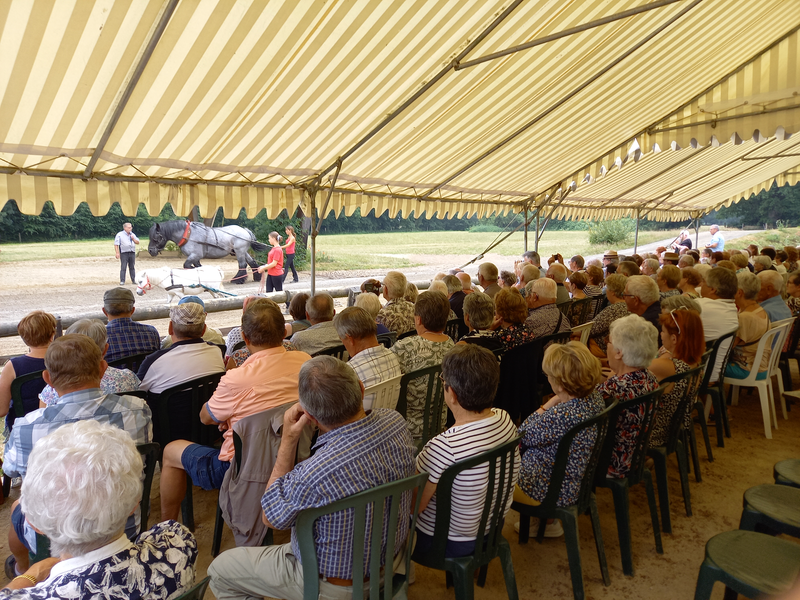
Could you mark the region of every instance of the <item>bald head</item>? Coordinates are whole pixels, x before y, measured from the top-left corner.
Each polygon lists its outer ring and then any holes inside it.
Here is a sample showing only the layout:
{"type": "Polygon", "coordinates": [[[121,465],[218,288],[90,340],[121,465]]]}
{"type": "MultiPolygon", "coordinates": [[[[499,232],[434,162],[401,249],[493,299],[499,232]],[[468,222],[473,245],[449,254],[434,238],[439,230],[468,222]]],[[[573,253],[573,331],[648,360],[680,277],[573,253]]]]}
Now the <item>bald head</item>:
{"type": "Polygon", "coordinates": [[[547,277],[553,280],[558,284],[559,283],[563,284],[567,278],[568,274],[567,268],[563,265],[559,263],[554,263],[547,269],[547,277]]]}
{"type": "Polygon", "coordinates": [[[461,281],[463,291],[467,292],[472,290],[472,283],[471,278],[469,274],[465,272],[460,272],[455,276],[461,281]]]}
{"type": "Polygon", "coordinates": [[[778,296],[782,293],[784,284],[782,275],[776,271],[768,270],[763,270],[757,274],[757,276],[761,282],[761,289],[758,296],[759,302],[778,296]]]}

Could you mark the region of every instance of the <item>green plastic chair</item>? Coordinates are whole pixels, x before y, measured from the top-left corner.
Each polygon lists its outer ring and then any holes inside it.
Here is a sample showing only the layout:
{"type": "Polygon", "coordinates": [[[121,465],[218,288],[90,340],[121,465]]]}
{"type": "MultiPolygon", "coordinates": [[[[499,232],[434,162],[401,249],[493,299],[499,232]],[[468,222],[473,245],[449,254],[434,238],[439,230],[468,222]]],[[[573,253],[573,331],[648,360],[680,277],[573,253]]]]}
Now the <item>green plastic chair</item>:
{"type": "MultiPolygon", "coordinates": [[[[704,440],[709,462],[713,462],[714,460],[708,432],[703,403],[700,400],[699,391],[697,396],[689,409],[690,414],[696,410],[698,416],[692,418],[692,426],[686,429],[686,436],[688,448],[695,474],[696,482],[702,482],[699,455],[697,444],[694,424],[699,423],[704,440]]],[[[708,364],[714,349],[705,352],[702,356],[701,363],[705,368],[703,382],[709,374],[708,364]]]]}
{"type": "MultiPolygon", "coordinates": [[[[150,496],[156,463],[160,454],[160,446],[156,443],[149,443],[147,444],[141,444],[136,446],[144,462],[144,476],[142,498],[140,503],[141,511],[140,525],[137,536],[145,532],[148,528],[148,523],[150,511],[150,496]]],[[[29,560],[31,565],[44,559],[50,557],[50,545],[49,538],[37,532],[36,537],[36,552],[29,552],[29,560]]]]}
{"type": "Polygon", "coordinates": [[[687,384],[684,396],[678,404],[670,422],[666,445],[659,447],[650,447],[646,454],[654,460],[662,520],[663,532],[672,533],[669,500],[667,468],[667,459],[670,454],[676,454],[685,508],[687,516],[692,516],[690,493],[688,476],[689,464],[685,439],[684,418],[694,403],[703,375],[705,367],[701,365],[688,371],[668,377],[661,381],[662,386],[686,380],[687,384]]]}
{"type": "Polygon", "coordinates": [[[152,353],[142,353],[126,356],[107,363],[110,367],[128,369],[136,373],[143,362],[152,353]]]}
{"type": "MultiPolygon", "coordinates": [[[[376,487],[318,508],[307,509],[298,515],[295,528],[296,539],[300,550],[300,559],[303,566],[304,600],[316,600],[319,596],[319,565],[314,542],[314,524],[319,517],[347,510],[353,511],[353,536],[355,548],[361,548],[369,529],[370,549],[367,566],[370,573],[379,573],[383,567],[385,585],[382,594],[380,576],[369,579],[369,597],[374,600],[407,597],[412,545],[409,540],[404,551],[405,574],[395,574],[391,557],[395,556],[395,542],[402,494],[413,493],[415,498],[409,531],[414,532],[423,490],[429,473],[422,473],[376,487]],[[384,546],[382,536],[384,525],[388,520],[388,528],[384,546]],[[382,548],[384,548],[385,564],[381,562],[382,548]]],[[[365,556],[359,551],[353,554],[352,599],[359,600],[364,599],[365,556]]]]}
{"type": "Polygon", "coordinates": [[[446,425],[447,413],[444,401],[444,389],[439,375],[441,371],[441,364],[414,371],[403,375],[400,381],[400,389],[396,409],[405,419],[407,415],[407,405],[408,387],[410,382],[419,378],[427,377],[427,385],[425,401],[423,412],[424,416],[422,438],[414,441],[419,451],[429,440],[445,430],[446,425]]]}
{"type": "MultiPolygon", "coordinates": [[[[218,373],[194,379],[165,390],[159,394],[148,394],[147,402],[151,409],[153,416],[154,439],[162,448],[175,439],[185,439],[197,444],[211,446],[218,441],[221,435],[216,425],[204,425],[199,418],[202,407],[211,397],[224,373],[218,373]]],[[[187,489],[182,505],[183,524],[194,532],[193,499],[192,490],[193,482],[187,474],[187,489]]]]}
{"type": "Polygon", "coordinates": [[[444,331],[444,333],[450,337],[454,342],[457,342],[459,338],[459,330],[460,326],[463,327],[463,321],[460,319],[452,319],[447,321],[444,331]]]}
{"type": "Polygon", "coordinates": [[[775,483],[781,485],[785,485],[800,488],[800,459],[786,459],[775,464],[773,472],[775,483]]]}
{"type": "MultiPolygon", "coordinates": [[[[737,329],[714,340],[707,342],[707,349],[713,350],[708,362],[708,367],[698,394],[698,400],[703,401],[710,396],[714,409],[717,436],[717,447],[724,447],[724,437],[730,438],[731,434],[723,385],[724,374],[732,355],[733,346],[732,342],[738,331],[738,326],[737,329]],[[713,374],[713,367],[716,363],[722,344],[727,341],[731,342],[727,348],[716,383],[710,381],[713,374]]],[[[708,413],[704,411],[706,418],[708,413]]]]}
{"type": "Polygon", "coordinates": [[[323,349],[313,354],[312,357],[321,356],[332,356],[346,362],[350,358],[344,345],[338,345],[333,347],[323,349]]]}
{"type": "Polygon", "coordinates": [[[397,336],[396,332],[390,331],[388,333],[380,334],[377,337],[378,342],[386,348],[391,348],[397,340],[397,336]]]}
{"type": "Polygon", "coordinates": [[[181,595],[176,597],[175,600],[202,600],[208,587],[210,580],[210,576],[208,576],[196,584],[181,595]]]}
{"type": "Polygon", "coordinates": [[[725,600],[735,599],[737,594],[753,599],[759,598],[763,595],[773,596],[787,592],[793,587],[800,574],[800,545],[792,542],[760,533],[741,530],[736,530],[721,533],[711,538],[706,544],[705,559],[700,568],[695,594],[695,600],[709,600],[715,582],[722,582],[726,587],[725,600]]]}
{"type": "Polygon", "coordinates": [[[613,496],[623,569],[624,574],[632,576],[634,572],[632,554],[629,490],[631,486],[643,483],[646,490],[657,552],[663,555],[663,550],[652,475],[649,469],[645,466],[646,454],[659,399],[664,394],[664,387],[658,389],[633,399],[618,403],[609,414],[609,429],[604,441],[595,476],[594,487],[611,489],[613,496]],[[607,476],[608,470],[616,443],[616,431],[624,417],[623,411],[642,415],[635,436],[630,469],[626,476],[621,478],[612,478],[607,476]]]}
{"type": "Polygon", "coordinates": [[[537,541],[542,542],[547,519],[560,519],[563,523],[574,596],[575,600],[583,600],[585,596],[578,530],[578,515],[588,514],[591,519],[603,581],[606,586],[611,584],[604,549],[600,524],[593,484],[600,455],[607,433],[610,413],[616,405],[615,402],[600,414],[573,427],[559,441],[555,462],[552,471],[547,495],[540,505],[536,506],[513,502],[512,508],[520,513],[519,544],[526,544],[529,538],[530,517],[539,517],[537,541]],[[579,433],[595,427],[596,437],[592,452],[586,466],[580,488],[577,504],[563,507],[558,506],[558,500],[565,476],[573,440],[579,433]]]}
{"type": "Polygon", "coordinates": [[[578,326],[590,320],[591,310],[593,307],[594,298],[590,297],[576,300],[572,300],[569,310],[568,317],[572,326],[578,326]]]}
{"type": "MultiPolygon", "coordinates": [[[[26,410],[22,398],[21,387],[26,383],[38,379],[42,379],[43,369],[17,377],[12,381],[10,393],[11,397],[11,407],[14,410],[16,418],[22,418],[29,412],[38,409],[38,400],[35,407],[30,407],[30,410],[26,410]]],[[[12,478],[4,474],[2,482],[2,491],[4,499],[10,495],[12,478]]]]}
{"type": "Polygon", "coordinates": [[[433,547],[427,552],[414,552],[412,560],[428,568],[446,571],[454,580],[456,599],[471,600],[474,596],[474,572],[480,568],[478,585],[484,587],[488,564],[495,558],[500,558],[508,596],[512,600],[519,599],[509,543],[502,535],[506,507],[515,485],[513,477],[515,458],[520,441],[518,437],[488,451],[450,466],[441,474],[436,491],[436,521],[434,526],[433,547]],[[452,486],[457,476],[465,470],[488,463],[488,482],[485,500],[478,531],[487,532],[482,544],[477,544],[472,555],[455,558],[446,558],[445,553],[450,525],[451,513],[452,486]]]}
{"type": "Polygon", "coordinates": [[[745,491],[743,498],[743,508],[739,528],[743,530],[756,531],[772,534],[785,534],[800,538],[800,489],[789,486],[770,484],[764,484],[752,487],[745,491]]]}

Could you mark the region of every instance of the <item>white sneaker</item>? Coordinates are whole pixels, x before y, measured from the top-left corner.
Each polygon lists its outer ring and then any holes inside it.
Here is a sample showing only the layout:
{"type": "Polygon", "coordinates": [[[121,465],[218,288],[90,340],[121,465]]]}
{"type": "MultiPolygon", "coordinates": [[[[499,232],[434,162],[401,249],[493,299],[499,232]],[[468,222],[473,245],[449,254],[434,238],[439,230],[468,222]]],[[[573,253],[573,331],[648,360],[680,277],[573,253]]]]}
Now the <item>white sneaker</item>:
{"type": "Polygon", "coordinates": [[[21,487],[22,483],[22,478],[20,477],[13,477],[11,481],[11,487],[13,488],[17,488],[21,487]]]}
{"type": "MultiPolygon", "coordinates": [[[[545,528],[544,537],[549,538],[555,538],[564,536],[564,531],[560,520],[555,520],[551,523],[548,523],[545,528]]],[[[539,520],[536,518],[532,518],[530,523],[529,536],[534,538],[538,534],[539,520]]],[[[516,522],[514,526],[515,531],[519,533],[520,527],[520,523],[516,522]]]]}

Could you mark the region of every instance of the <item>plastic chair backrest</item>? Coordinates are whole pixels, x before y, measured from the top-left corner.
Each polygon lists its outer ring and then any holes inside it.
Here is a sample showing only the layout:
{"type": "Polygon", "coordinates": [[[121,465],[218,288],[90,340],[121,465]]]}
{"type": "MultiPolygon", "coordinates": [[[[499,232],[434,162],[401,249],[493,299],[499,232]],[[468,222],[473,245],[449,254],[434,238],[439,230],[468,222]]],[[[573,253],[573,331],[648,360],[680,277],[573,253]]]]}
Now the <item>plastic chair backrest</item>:
{"type": "Polygon", "coordinates": [[[789,357],[794,357],[797,351],[798,347],[800,343],[800,321],[795,320],[795,323],[790,331],[789,340],[788,346],[786,346],[786,351],[784,354],[789,357]]]}
{"type": "Polygon", "coordinates": [[[408,387],[410,382],[419,378],[427,377],[427,384],[423,423],[422,446],[430,439],[444,430],[446,419],[443,415],[444,399],[444,389],[439,375],[441,371],[441,364],[411,372],[402,376],[396,410],[406,418],[407,412],[407,403],[408,387]]]}
{"type": "MultiPolygon", "coordinates": [[[[428,473],[422,473],[376,487],[342,499],[322,507],[305,510],[298,515],[295,528],[296,537],[300,550],[304,584],[303,596],[305,600],[317,599],[319,595],[319,562],[316,554],[314,524],[319,517],[347,510],[353,511],[353,541],[354,553],[352,559],[352,599],[359,600],[364,599],[365,555],[359,551],[369,538],[369,555],[367,559],[370,574],[376,575],[384,568],[384,591],[380,593],[380,577],[372,576],[369,583],[369,598],[390,600],[401,590],[408,587],[407,575],[394,575],[392,559],[395,555],[396,539],[402,495],[415,492],[415,498],[409,531],[410,536],[415,530],[423,488],[428,478],[428,473]],[[384,541],[382,532],[388,519],[387,535],[384,541]],[[386,557],[384,565],[381,560],[382,555],[386,557]]],[[[409,540],[405,550],[405,573],[409,574],[412,545],[409,540]]]]}
{"type": "Polygon", "coordinates": [[[680,432],[683,427],[685,417],[693,406],[697,398],[706,368],[702,363],[698,366],[681,373],[677,373],[661,380],[660,384],[665,387],[671,384],[678,384],[685,381],[685,387],[683,395],[677,404],[675,411],[672,416],[668,428],[666,448],[668,454],[675,451],[679,437],[680,432]]]}
{"type": "Polygon", "coordinates": [[[16,377],[12,380],[10,394],[14,411],[17,418],[24,417],[27,413],[39,408],[39,403],[37,399],[36,405],[27,410],[24,404],[22,397],[21,389],[24,384],[37,379],[44,381],[42,377],[43,370],[40,370],[16,377]]]}
{"type": "Polygon", "coordinates": [[[450,337],[454,342],[457,342],[459,338],[459,329],[462,325],[462,321],[459,319],[452,319],[447,321],[444,331],[444,333],[450,337]]]}
{"type": "Polygon", "coordinates": [[[589,336],[593,325],[595,321],[589,321],[572,327],[572,334],[580,334],[580,344],[588,345],[589,336]]]}
{"type": "Polygon", "coordinates": [[[401,334],[397,335],[397,340],[405,339],[405,338],[413,336],[418,335],[417,331],[414,329],[412,329],[401,334]]]}
{"type": "Polygon", "coordinates": [[[779,321],[771,325],[771,329],[780,329],[781,333],[771,344],[771,352],[769,362],[769,373],[774,374],[778,373],[779,367],[780,356],[793,325],[795,319],[793,318],[779,321]]]}
{"type": "Polygon", "coordinates": [[[771,323],[770,328],[775,328],[784,325],[788,325],[785,331],[780,340],[778,340],[778,344],[773,344],[773,349],[777,347],[781,349],[780,351],[783,352],[783,349],[787,347],[787,340],[790,336],[793,330],[794,324],[796,320],[795,317],[791,317],[791,318],[778,321],[771,323]]]}
{"type": "Polygon", "coordinates": [[[601,296],[595,297],[596,302],[595,302],[593,318],[597,316],[601,311],[609,305],[608,297],[605,293],[601,296]]]}
{"type": "Polygon", "coordinates": [[[570,323],[580,325],[586,322],[590,317],[589,312],[592,306],[593,299],[591,297],[588,297],[572,301],[570,308],[569,315],[570,323]]]}
{"type": "Polygon", "coordinates": [[[715,340],[709,340],[706,344],[707,351],[710,350],[711,354],[708,361],[708,367],[705,373],[701,388],[700,394],[704,397],[706,391],[712,384],[711,380],[721,347],[728,339],[730,342],[726,348],[721,367],[718,379],[724,378],[724,372],[729,362],[733,347],[733,340],[738,332],[738,326],[735,330],[723,335],[715,340]]]}
{"type": "Polygon", "coordinates": [[[400,375],[364,389],[365,410],[382,408],[395,409],[397,405],[400,391],[402,375],[400,375]],[[373,397],[367,407],[368,398],[371,394],[373,397]]]}
{"type": "Polygon", "coordinates": [[[584,512],[588,509],[593,487],[595,475],[600,456],[609,427],[609,415],[616,405],[615,401],[599,414],[576,425],[566,432],[559,442],[546,496],[541,503],[542,510],[551,511],[556,509],[570,459],[572,444],[576,437],[590,428],[594,428],[596,434],[591,453],[586,464],[580,487],[578,499],[576,504],[579,514],[584,512]]]}
{"type": "Polygon", "coordinates": [[[232,350],[232,353],[246,347],[246,343],[243,339],[235,344],[232,350]]]}
{"type": "Polygon", "coordinates": [[[339,345],[332,347],[323,349],[313,354],[312,357],[328,355],[326,356],[332,356],[346,362],[349,358],[348,353],[344,345],[339,345]]]}
{"type": "Polygon", "coordinates": [[[392,347],[397,340],[397,336],[396,332],[390,331],[388,333],[380,334],[377,337],[378,342],[383,345],[387,349],[392,347]]]}
{"type": "Polygon", "coordinates": [[[203,445],[211,445],[220,435],[217,425],[203,425],[199,417],[202,407],[211,397],[224,373],[219,373],[194,379],[165,390],[159,394],[148,394],[147,401],[153,413],[154,439],[163,447],[172,440],[183,439],[203,445]]]}
{"type": "Polygon", "coordinates": [[[561,311],[564,316],[569,316],[571,308],[573,301],[569,300],[556,304],[557,308],[561,311]]]}
{"type": "Polygon", "coordinates": [[[131,355],[109,362],[108,365],[115,368],[126,368],[135,373],[137,372],[142,362],[152,353],[141,353],[139,354],[131,355]]]}
{"type": "Polygon", "coordinates": [[[457,476],[467,470],[484,464],[488,466],[488,482],[478,532],[478,540],[485,536],[483,543],[476,543],[473,555],[475,564],[485,564],[495,556],[501,539],[506,507],[513,495],[515,481],[513,477],[518,455],[517,451],[521,438],[517,437],[492,449],[465,460],[454,463],[442,473],[436,488],[436,515],[432,548],[426,553],[425,565],[434,568],[444,569],[446,548],[450,526],[452,509],[452,487],[457,476]]]}
{"type": "MultiPolygon", "coordinates": [[[[760,338],[754,358],[752,369],[746,378],[742,379],[735,379],[725,378],[725,383],[730,383],[744,387],[755,384],[763,356],[768,346],[772,348],[777,346],[776,342],[780,339],[788,326],[784,325],[767,330],[764,335],[760,338]]],[[[773,357],[771,354],[770,358],[769,369],[771,369],[772,365],[771,361],[773,357]]],[[[771,353],[779,355],[779,351],[771,353]]]]}
{"type": "Polygon", "coordinates": [[[140,524],[139,535],[145,532],[148,528],[148,523],[150,511],[150,494],[155,471],[155,467],[160,455],[161,448],[157,442],[136,445],[144,464],[144,474],[142,498],[140,505],[141,513],[141,520],[140,524]]]}
{"type": "Polygon", "coordinates": [[[208,587],[210,580],[210,576],[208,576],[196,584],[195,585],[179,596],[175,597],[174,600],[202,600],[208,587]]]}
{"type": "Polygon", "coordinates": [[[652,430],[652,426],[659,400],[665,391],[663,385],[655,390],[632,399],[618,402],[609,413],[609,426],[598,461],[595,477],[595,485],[603,488],[613,452],[617,442],[617,432],[624,423],[624,416],[623,411],[640,415],[638,427],[630,428],[628,435],[632,434],[635,438],[631,454],[630,468],[626,477],[633,482],[637,482],[642,478],[645,466],[646,455],[652,430]]]}

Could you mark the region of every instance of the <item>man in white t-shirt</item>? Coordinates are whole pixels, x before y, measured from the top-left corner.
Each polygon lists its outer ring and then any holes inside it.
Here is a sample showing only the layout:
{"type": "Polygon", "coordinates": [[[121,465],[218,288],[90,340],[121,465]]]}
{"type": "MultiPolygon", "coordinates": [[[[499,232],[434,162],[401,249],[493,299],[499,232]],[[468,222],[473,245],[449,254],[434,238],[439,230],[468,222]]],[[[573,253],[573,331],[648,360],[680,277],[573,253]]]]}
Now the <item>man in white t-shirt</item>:
{"type": "Polygon", "coordinates": [[[136,283],[135,272],[136,245],[140,243],[139,239],[132,231],[132,223],[124,223],[123,227],[123,231],[118,232],[115,237],[114,244],[116,258],[121,261],[120,282],[121,286],[125,284],[126,269],[129,271],[131,283],[136,283]]]}
{"type": "MultiPolygon", "coordinates": [[[[739,328],[738,315],[734,300],[735,295],[738,289],[738,281],[735,272],[722,268],[716,268],[706,272],[700,286],[701,296],[697,301],[702,309],[701,318],[704,330],[705,342],[714,340],[739,328]]],[[[710,382],[717,382],[723,360],[733,338],[722,344],[718,353],[710,382]]]]}
{"type": "MultiPolygon", "coordinates": [[[[379,343],[377,339],[377,323],[365,309],[354,306],[345,309],[340,313],[334,316],[333,323],[340,340],[347,350],[350,357],[348,364],[355,372],[365,389],[403,374],[397,355],[379,343]]],[[[364,410],[371,410],[375,394],[364,394],[364,410]]]]}
{"type": "MultiPolygon", "coordinates": [[[[489,450],[515,438],[517,434],[516,428],[506,411],[491,407],[499,381],[499,364],[492,352],[474,344],[457,345],[445,355],[442,365],[445,401],[455,417],[455,425],[429,441],[417,456],[416,463],[417,471],[431,474],[422,495],[417,527],[417,540],[416,551],[425,552],[432,547],[436,513],[436,488],[443,471],[453,464],[489,450]]],[[[473,553],[476,538],[484,533],[478,532],[488,484],[488,462],[462,472],[454,481],[451,496],[451,514],[446,557],[464,556],[473,553]]],[[[516,484],[519,468],[519,452],[517,448],[511,486],[516,484]]],[[[509,495],[505,513],[509,511],[513,497],[509,495]]],[[[505,489],[505,481],[500,489],[505,489]]]]}

